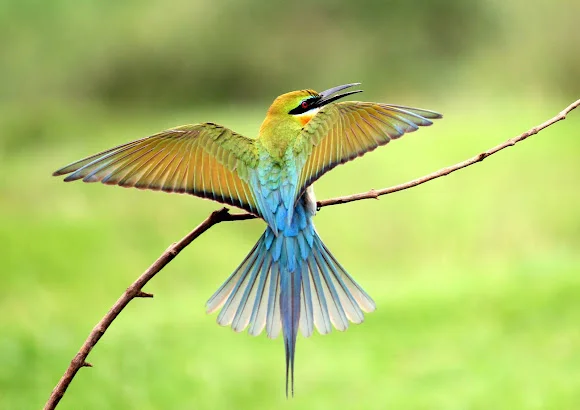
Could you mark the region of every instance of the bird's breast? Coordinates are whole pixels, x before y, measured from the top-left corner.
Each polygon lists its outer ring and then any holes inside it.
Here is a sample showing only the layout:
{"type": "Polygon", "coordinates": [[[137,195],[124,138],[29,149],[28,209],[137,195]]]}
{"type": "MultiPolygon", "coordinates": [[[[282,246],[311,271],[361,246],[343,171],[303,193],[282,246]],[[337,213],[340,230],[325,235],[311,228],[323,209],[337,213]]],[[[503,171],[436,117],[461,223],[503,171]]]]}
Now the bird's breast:
{"type": "Polygon", "coordinates": [[[292,149],[287,149],[284,155],[280,158],[274,158],[265,150],[261,153],[259,165],[256,170],[256,180],[251,184],[258,202],[262,215],[274,232],[283,231],[291,221],[293,216],[298,179],[298,172],[292,149]]]}

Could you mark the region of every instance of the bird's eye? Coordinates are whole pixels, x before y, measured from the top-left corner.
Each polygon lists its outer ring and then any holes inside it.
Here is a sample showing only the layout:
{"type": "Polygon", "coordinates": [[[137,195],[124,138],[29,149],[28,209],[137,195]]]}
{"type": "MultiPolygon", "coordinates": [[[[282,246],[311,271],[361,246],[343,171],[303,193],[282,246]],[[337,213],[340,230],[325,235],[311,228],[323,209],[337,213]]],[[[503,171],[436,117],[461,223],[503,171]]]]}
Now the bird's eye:
{"type": "Polygon", "coordinates": [[[312,97],[304,99],[300,102],[298,106],[289,111],[289,114],[294,115],[298,115],[303,114],[316,107],[316,99],[312,97]]]}

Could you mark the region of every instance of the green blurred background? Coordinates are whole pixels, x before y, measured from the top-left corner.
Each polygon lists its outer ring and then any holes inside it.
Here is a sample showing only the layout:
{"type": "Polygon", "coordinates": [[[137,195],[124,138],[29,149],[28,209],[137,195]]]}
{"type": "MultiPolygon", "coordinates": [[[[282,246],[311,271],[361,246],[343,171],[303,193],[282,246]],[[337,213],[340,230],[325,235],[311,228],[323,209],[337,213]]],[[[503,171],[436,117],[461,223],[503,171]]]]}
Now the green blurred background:
{"type": "MultiPolygon", "coordinates": [[[[346,82],[361,81],[366,92],[360,98],[424,107],[445,113],[445,120],[331,172],[315,185],[319,199],[397,184],[467,158],[549,118],[580,96],[580,32],[577,28],[580,2],[567,0],[527,2],[523,0],[347,1],[172,0],[78,1],[1,0],[0,5],[0,252],[0,409],[40,409],[88,333],[127,286],[174,241],[180,239],[218,205],[192,197],[82,184],[65,184],[49,175],[57,168],[89,154],[183,123],[213,121],[254,136],[268,106],[277,94],[301,88],[323,89],[346,82]]],[[[362,326],[298,341],[295,399],[284,397],[284,351],[281,339],[254,338],[220,327],[204,311],[205,301],[244,257],[265,227],[262,221],[221,224],[200,237],[146,287],[156,298],[131,302],[88,358],[96,367],[80,371],[61,403],[60,409],[233,409],[237,408],[366,409],[580,409],[580,159],[580,112],[573,112],[569,119],[473,167],[422,186],[382,198],[323,209],[316,219],[318,230],[335,255],[374,298],[378,307],[362,326]]]]}

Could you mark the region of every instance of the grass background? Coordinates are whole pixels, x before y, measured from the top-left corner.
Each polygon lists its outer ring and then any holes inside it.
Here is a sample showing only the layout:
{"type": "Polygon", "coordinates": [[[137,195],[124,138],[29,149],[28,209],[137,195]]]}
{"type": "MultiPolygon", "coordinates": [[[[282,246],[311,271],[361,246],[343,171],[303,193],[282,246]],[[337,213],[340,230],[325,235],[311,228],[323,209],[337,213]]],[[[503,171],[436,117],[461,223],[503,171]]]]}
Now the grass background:
{"type": "MultiPolygon", "coordinates": [[[[213,121],[254,137],[273,97],[293,89],[322,89],[358,80],[366,91],[356,98],[430,108],[444,113],[444,120],[330,172],[314,185],[319,198],[328,198],[401,183],[473,156],[548,119],[580,96],[580,32],[577,28],[580,2],[567,0],[473,0],[399,1],[367,0],[273,1],[251,0],[50,0],[0,0],[0,410],[40,409],[89,332],[129,284],[173,242],[180,239],[219,205],[198,198],[78,183],[68,184],[50,176],[55,169],[92,153],[181,124],[213,121]]],[[[88,358],[95,368],[80,370],[58,409],[286,409],[501,410],[575,410],[580,409],[580,110],[568,119],[474,166],[416,188],[381,198],[326,208],[315,217],[317,229],[331,251],[377,302],[377,311],[346,332],[298,339],[295,399],[284,397],[284,349],[281,339],[253,338],[215,325],[215,316],[205,315],[204,304],[248,252],[265,228],[261,220],[219,224],[193,243],[146,287],[156,298],[131,302],[88,358]]]]}
{"type": "MultiPolygon", "coordinates": [[[[60,405],[64,409],[246,408],[547,409],[574,409],[580,405],[580,302],[580,231],[578,177],[580,170],[579,113],[573,112],[568,119],[518,145],[449,177],[374,201],[365,201],[323,209],[316,218],[317,229],[337,258],[375,299],[378,309],[361,325],[344,332],[298,340],[295,399],[284,398],[284,364],[282,339],[253,338],[216,325],[204,312],[205,301],[247,253],[265,226],[259,220],[220,224],[199,238],[145,288],[156,295],[152,300],[135,300],[119,317],[88,359],[96,367],[80,371],[60,405]]],[[[169,113],[145,118],[102,112],[100,118],[79,112],[74,122],[58,123],[46,131],[46,140],[5,158],[1,169],[0,235],[4,272],[0,277],[0,409],[40,408],[89,331],[122,292],[169,244],[183,236],[217,205],[193,197],[81,184],[65,184],[49,175],[56,167],[87,154],[174,124],[211,119],[253,136],[261,119],[260,108],[231,111],[211,108],[198,113],[169,113]],[[50,144],[52,137],[65,140],[61,145],[50,144]]],[[[331,172],[315,185],[318,197],[325,198],[399,183],[474,155],[549,118],[567,104],[562,100],[539,104],[467,105],[444,102],[428,105],[447,114],[442,121],[331,172]]]]}

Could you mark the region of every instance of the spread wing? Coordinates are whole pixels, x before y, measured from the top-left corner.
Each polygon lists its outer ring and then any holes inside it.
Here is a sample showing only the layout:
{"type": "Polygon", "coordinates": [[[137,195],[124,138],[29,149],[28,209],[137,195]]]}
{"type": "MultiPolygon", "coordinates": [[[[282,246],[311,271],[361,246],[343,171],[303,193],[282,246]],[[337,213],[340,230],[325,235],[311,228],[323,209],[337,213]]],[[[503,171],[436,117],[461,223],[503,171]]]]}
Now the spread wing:
{"type": "Polygon", "coordinates": [[[110,149],[68,165],[54,172],[55,176],[69,174],[64,180],[68,182],[81,179],[85,182],[101,182],[105,184],[190,194],[238,207],[255,214],[259,214],[255,198],[248,184],[248,168],[256,167],[258,158],[253,140],[238,134],[224,127],[210,123],[177,127],[151,136],[110,149]]]}
{"type": "Polygon", "coordinates": [[[295,145],[295,152],[304,164],[300,177],[298,197],[310,185],[328,171],[340,164],[344,163],[373,150],[379,146],[387,144],[391,139],[397,139],[405,133],[415,131],[421,126],[428,126],[432,124],[432,119],[442,118],[441,114],[431,111],[422,109],[368,102],[342,102],[329,105],[320,110],[304,127],[295,145]]]}

